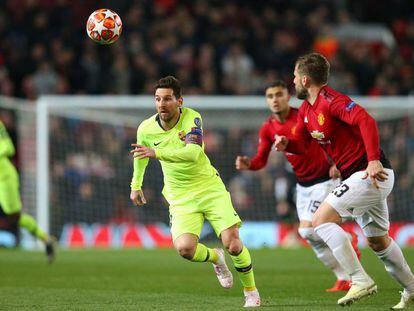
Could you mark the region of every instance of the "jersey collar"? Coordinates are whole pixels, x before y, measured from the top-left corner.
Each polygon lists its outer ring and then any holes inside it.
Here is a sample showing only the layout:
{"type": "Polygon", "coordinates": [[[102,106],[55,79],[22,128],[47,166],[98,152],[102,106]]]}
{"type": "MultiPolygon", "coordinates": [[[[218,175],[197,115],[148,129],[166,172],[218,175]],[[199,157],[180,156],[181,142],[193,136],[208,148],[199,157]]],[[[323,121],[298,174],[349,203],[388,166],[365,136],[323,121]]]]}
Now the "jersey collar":
{"type": "MultiPolygon", "coordinates": [[[[161,123],[159,116],[159,114],[157,114],[155,118],[155,119],[160,127],[161,127],[161,129],[165,131],[170,131],[165,129],[164,129],[161,123]]],[[[182,110],[182,108],[179,109],[180,113],[179,118],[177,121],[177,122],[170,130],[174,128],[181,120],[182,110]]]]}

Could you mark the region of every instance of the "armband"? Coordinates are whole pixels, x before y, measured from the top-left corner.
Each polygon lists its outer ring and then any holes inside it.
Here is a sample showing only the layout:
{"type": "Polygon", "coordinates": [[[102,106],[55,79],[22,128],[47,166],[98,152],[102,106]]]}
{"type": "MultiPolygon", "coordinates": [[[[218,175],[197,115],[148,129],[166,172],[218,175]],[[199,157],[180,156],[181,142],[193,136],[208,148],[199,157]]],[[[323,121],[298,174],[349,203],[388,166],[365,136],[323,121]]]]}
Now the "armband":
{"type": "Polygon", "coordinates": [[[196,144],[202,147],[203,137],[202,129],[197,127],[193,127],[190,132],[186,134],[185,139],[185,143],[188,144],[196,144]]]}

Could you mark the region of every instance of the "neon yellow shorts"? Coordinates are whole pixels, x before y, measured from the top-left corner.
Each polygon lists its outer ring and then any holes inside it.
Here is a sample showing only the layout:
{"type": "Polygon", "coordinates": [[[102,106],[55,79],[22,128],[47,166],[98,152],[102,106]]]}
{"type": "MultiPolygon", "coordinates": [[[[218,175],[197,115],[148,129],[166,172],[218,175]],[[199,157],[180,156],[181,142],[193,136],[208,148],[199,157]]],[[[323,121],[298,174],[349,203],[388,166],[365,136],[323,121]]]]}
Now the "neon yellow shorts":
{"type": "Polygon", "coordinates": [[[17,176],[10,176],[10,178],[4,179],[0,179],[0,207],[6,215],[14,214],[21,211],[22,205],[20,197],[19,188],[19,181],[17,176]]]}
{"type": "Polygon", "coordinates": [[[234,209],[230,194],[223,185],[222,187],[209,188],[202,192],[184,199],[171,201],[169,206],[171,230],[172,236],[174,240],[181,235],[186,233],[190,233],[200,237],[201,230],[205,219],[209,221],[217,236],[220,237],[221,232],[237,224],[240,227],[242,223],[240,218],[234,209]]]}

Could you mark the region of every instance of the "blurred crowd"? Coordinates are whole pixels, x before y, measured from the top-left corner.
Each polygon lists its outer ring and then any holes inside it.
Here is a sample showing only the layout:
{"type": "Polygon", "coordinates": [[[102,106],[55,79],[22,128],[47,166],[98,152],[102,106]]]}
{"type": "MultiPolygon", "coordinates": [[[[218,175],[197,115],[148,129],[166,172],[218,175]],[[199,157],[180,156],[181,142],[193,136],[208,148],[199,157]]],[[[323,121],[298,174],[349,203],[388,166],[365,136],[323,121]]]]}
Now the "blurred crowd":
{"type": "Polygon", "coordinates": [[[2,0],[0,6],[0,94],[34,99],[43,94],[135,94],[152,93],[153,82],[163,75],[174,74],[183,82],[186,94],[261,94],[263,85],[278,78],[291,82],[294,60],[300,55],[311,50],[322,52],[330,59],[333,66],[331,84],[343,92],[353,95],[405,95],[413,92],[414,74],[414,2],[404,0],[377,1],[373,0],[336,0],[332,1],[282,0],[255,1],[249,0],[194,0],[2,0]],[[118,12],[124,23],[123,33],[120,40],[111,46],[101,46],[91,41],[86,35],[85,24],[90,13],[101,7],[108,7],[118,12]]]}

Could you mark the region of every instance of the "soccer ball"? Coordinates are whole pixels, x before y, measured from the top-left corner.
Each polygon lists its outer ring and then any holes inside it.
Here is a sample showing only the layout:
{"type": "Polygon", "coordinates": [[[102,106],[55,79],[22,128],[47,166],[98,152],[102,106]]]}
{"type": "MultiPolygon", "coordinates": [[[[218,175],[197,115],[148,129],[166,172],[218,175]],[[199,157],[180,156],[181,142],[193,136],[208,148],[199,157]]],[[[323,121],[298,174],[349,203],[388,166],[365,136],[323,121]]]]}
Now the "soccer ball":
{"type": "Polygon", "coordinates": [[[121,34],[122,30],[122,21],[117,13],[109,9],[100,9],[95,11],[89,16],[86,27],[87,33],[90,38],[94,41],[100,44],[106,45],[114,43],[118,39],[121,34]]]}

